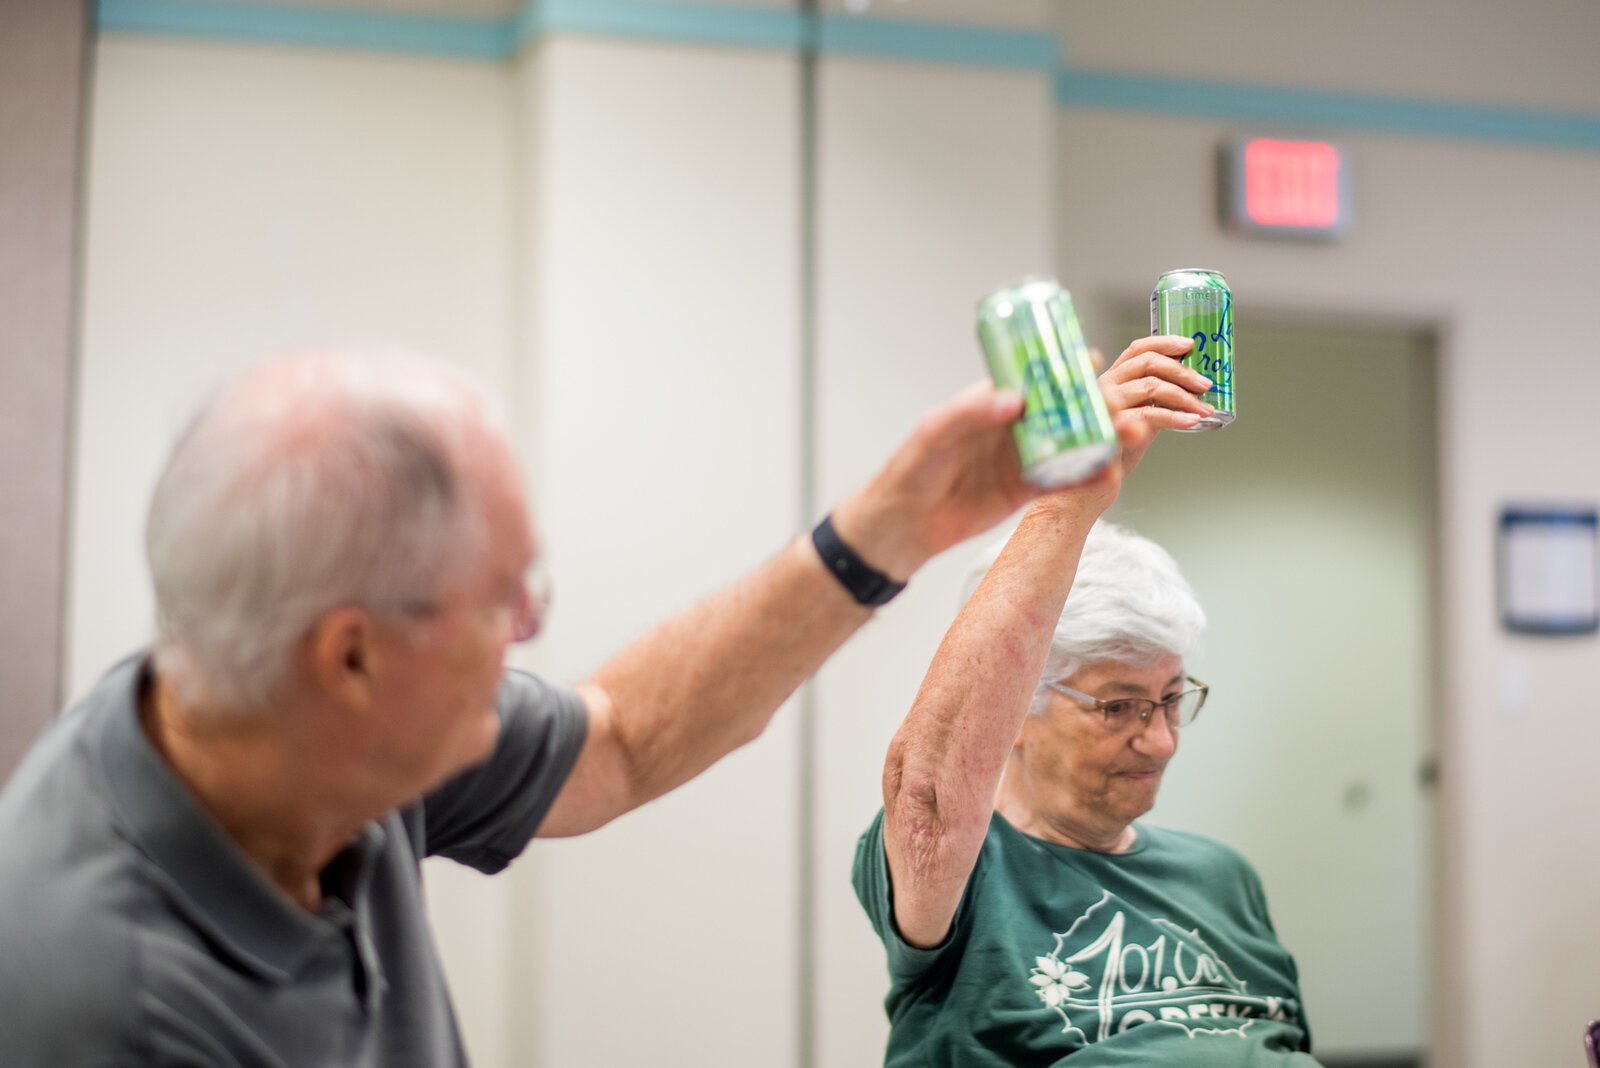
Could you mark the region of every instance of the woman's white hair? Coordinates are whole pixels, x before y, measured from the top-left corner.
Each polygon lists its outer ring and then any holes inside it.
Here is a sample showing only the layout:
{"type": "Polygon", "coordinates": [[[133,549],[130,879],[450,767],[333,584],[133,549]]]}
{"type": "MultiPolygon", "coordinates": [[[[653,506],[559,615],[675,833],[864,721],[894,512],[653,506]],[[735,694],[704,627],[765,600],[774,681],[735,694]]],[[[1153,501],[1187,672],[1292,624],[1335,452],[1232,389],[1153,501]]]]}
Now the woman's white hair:
{"type": "MultiPolygon", "coordinates": [[[[1171,654],[1187,659],[1197,652],[1207,621],[1194,592],[1169,553],[1155,542],[1105,520],[1096,523],[1087,538],[1071,589],[1053,635],[1046,662],[1030,710],[1040,712],[1051,695],[1044,682],[1065,680],[1090,664],[1109,662],[1144,668],[1171,654]]],[[[970,568],[962,591],[965,603],[1004,548],[1003,540],[983,552],[970,568]]]]}
{"type": "Polygon", "coordinates": [[[266,705],[287,677],[295,647],[323,614],[342,605],[357,605],[382,610],[429,602],[481,554],[487,532],[479,503],[462,476],[461,458],[492,424],[485,403],[463,378],[441,363],[408,352],[344,350],[297,355],[265,365],[227,387],[202,409],[176,444],[155,488],[146,528],[146,548],[158,612],[157,666],[187,701],[236,710],[266,705]]]}

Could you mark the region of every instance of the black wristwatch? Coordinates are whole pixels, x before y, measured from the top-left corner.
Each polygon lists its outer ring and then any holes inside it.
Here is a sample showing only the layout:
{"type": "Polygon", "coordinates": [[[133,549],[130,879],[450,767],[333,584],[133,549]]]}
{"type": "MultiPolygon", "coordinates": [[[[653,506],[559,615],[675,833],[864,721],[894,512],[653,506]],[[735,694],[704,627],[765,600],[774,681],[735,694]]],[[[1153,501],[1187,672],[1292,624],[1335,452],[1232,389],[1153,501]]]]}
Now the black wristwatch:
{"type": "Polygon", "coordinates": [[[886,604],[905,588],[905,582],[896,582],[867,563],[839,537],[829,514],[812,530],[812,540],[823,563],[859,604],[876,607],[886,604]]]}

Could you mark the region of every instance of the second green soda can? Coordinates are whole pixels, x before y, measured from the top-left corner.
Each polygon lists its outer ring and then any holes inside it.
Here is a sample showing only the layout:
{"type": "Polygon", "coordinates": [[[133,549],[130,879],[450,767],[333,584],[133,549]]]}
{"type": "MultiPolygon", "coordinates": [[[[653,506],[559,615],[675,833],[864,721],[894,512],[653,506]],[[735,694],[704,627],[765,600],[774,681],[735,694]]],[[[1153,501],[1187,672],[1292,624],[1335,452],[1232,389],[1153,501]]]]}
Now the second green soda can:
{"type": "Polygon", "coordinates": [[[1200,398],[1215,408],[1214,414],[1202,420],[1188,432],[1206,431],[1226,426],[1236,418],[1232,296],[1222,273],[1207,269],[1190,268],[1167,271],[1161,275],[1151,296],[1151,333],[1189,336],[1195,344],[1182,361],[1211,379],[1214,387],[1200,398]]]}
{"type": "Polygon", "coordinates": [[[1013,432],[1025,478],[1047,489],[1087,480],[1116,458],[1121,448],[1069,295],[1055,280],[1030,278],[989,295],[978,307],[977,330],[993,380],[998,387],[1017,390],[1025,397],[1025,409],[1013,432]]]}

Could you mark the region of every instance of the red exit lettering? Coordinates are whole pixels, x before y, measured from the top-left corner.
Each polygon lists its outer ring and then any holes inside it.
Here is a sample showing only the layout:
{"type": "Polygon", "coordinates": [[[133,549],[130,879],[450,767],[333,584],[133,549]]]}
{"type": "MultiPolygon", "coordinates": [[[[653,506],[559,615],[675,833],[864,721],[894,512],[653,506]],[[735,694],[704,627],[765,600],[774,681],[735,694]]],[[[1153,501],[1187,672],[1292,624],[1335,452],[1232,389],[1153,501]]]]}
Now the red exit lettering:
{"type": "Polygon", "coordinates": [[[1341,154],[1336,146],[1322,142],[1306,142],[1259,138],[1249,141],[1244,150],[1245,190],[1245,210],[1250,221],[1258,225],[1319,229],[1333,228],[1339,221],[1341,154]]]}

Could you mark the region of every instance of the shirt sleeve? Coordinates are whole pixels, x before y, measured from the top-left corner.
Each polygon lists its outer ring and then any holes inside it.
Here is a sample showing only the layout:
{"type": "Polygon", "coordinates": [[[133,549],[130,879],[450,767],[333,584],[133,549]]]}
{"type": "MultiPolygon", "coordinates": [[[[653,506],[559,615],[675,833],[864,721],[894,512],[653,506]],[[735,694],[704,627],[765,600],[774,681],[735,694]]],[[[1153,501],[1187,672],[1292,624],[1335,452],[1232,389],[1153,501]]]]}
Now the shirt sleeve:
{"type": "Polygon", "coordinates": [[[909,986],[932,982],[943,971],[945,963],[959,960],[968,933],[969,903],[980,875],[982,856],[969,880],[949,933],[939,945],[929,948],[914,947],[902,937],[894,918],[893,888],[884,843],[884,813],[881,809],[872,823],[859,840],[852,871],[852,879],[857,896],[886,949],[890,976],[893,984],[892,1001],[909,986]]]}
{"type": "Polygon", "coordinates": [[[572,770],[588,732],[588,712],[577,692],[520,671],[507,671],[496,703],[502,726],[496,748],[486,762],[447,781],[423,800],[423,854],[444,856],[488,874],[500,871],[523,850],[540,825],[572,770]]]}
{"type": "MultiPolygon", "coordinates": [[[[1247,858],[1240,854],[1238,860],[1242,870],[1250,907],[1260,922],[1274,940],[1282,944],[1278,937],[1269,912],[1264,886],[1259,874],[1247,858]]],[[[1292,953],[1284,945],[1285,968],[1299,1006],[1299,1023],[1304,1036],[1302,1049],[1308,1053],[1312,1050],[1311,1031],[1299,985],[1298,964],[1292,953]]]]}

